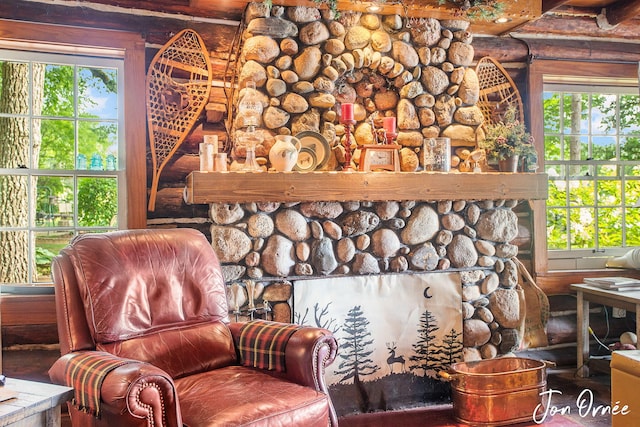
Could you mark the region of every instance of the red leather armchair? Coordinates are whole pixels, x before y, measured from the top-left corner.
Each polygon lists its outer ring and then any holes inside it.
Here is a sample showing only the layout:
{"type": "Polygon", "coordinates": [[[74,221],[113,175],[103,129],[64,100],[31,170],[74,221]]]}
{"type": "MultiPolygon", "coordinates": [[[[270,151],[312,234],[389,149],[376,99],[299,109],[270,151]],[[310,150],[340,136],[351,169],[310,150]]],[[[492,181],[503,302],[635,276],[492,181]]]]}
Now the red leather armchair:
{"type": "Polygon", "coordinates": [[[52,261],[61,355],[49,371],[52,382],[75,387],[75,399],[68,405],[73,426],[301,426],[305,427],[338,425],[323,376],[325,366],[333,362],[337,351],[336,339],[325,329],[261,321],[232,324],[229,320],[225,287],[218,259],[204,235],[194,229],[132,230],[78,236],[52,261]],[[280,339],[278,343],[266,342],[267,330],[280,339]]]}

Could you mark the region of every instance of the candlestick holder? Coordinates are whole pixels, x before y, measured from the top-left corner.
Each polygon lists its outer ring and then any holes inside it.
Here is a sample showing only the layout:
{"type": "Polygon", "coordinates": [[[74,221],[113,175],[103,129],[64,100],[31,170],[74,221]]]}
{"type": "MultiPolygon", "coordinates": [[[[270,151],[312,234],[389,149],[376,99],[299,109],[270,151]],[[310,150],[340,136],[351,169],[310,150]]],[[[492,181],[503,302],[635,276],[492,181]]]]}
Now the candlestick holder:
{"type": "Polygon", "coordinates": [[[385,136],[384,141],[385,144],[394,144],[396,139],[398,135],[396,132],[385,132],[385,136]]]}
{"type": "Polygon", "coordinates": [[[341,119],[341,123],[345,126],[345,140],[344,138],[345,157],[344,162],[342,170],[346,172],[350,172],[354,170],[351,165],[351,159],[352,155],[351,150],[351,141],[352,127],[355,125],[356,121],[347,119],[341,119]]]}

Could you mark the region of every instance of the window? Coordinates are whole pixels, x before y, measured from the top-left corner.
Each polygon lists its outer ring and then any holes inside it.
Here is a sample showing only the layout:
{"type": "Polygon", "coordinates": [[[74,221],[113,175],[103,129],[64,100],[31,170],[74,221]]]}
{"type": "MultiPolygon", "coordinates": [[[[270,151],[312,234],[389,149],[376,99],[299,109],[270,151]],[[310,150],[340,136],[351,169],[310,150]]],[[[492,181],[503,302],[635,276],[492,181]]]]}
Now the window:
{"type": "Polygon", "coordinates": [[[117,229],[123,220],[122,204],[118,202],[119,194],[124,194],[125,183],[122,127],[122,59],[109,59],[15,51],[0,51],[0,132],[4,149],[0,159],[0,182],[3,188],[0,205],[9,206],[0,215],[0,228],[3,238],[3,252],[11,251],[14,261],[0,267],[2,283],[35,283],[50,282],[50,260],[77,233],[117,229]]]}
{"type": "Polygon", "coordinates": [[[546,76],[543,95],[545,171],[549,176],[549,197],[546,204],[547,226],[547,244],[550,270],[598,268],[604,267],[607,258],[624,254],[632,247],[640,246],[640,143],[640,98],[636,81],[617,81],[615,86],[607,86],[604,79],[597,84],[569,84],[569,79],[546,76]]]}
{"type": "Polygon", "coordinates": [[[4,32],[0,36],[0,172],[0,282],[3,292],[36,293],[50,289],[50,260],[75,234],[127,228],[143,228],[146,224],[146,158],[145,154],[144,43],[140,35],[122,32],[0,20],[4,32]]]}

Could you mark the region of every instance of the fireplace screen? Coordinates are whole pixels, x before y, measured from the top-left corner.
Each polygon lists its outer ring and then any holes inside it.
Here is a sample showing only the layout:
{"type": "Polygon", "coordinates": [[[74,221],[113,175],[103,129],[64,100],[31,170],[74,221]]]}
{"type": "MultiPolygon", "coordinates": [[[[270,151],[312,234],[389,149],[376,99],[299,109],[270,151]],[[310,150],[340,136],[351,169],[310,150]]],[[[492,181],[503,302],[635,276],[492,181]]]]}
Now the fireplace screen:
{"type": "Polygon", "coordinates": [[[439,380],[437,373],[462,358],[462,342],[461,283],[458,273],[432,273],[411,275],[389,275],[303,280],[294,282],[294,321],[299,324],[323,327],[332,331],[338,340],[339,346],[338,358],[326,371],[327,382],[338,415],[346,415],[351,413],[394,410],[447,402],[450,396],[449,384],[439,380]]]}

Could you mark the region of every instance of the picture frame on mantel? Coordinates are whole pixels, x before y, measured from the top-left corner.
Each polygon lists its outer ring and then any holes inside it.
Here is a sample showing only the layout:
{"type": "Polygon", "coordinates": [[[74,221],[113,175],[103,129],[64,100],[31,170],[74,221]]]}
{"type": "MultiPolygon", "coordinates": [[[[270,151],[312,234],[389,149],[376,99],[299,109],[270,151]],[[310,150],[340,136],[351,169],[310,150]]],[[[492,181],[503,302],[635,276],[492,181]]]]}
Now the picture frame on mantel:
{"type": "Polygon", "coordinates": [[[394,144],[373,144],[369,145],[364,145],[361,150],[359,170],[368,172],[378,170],[383,170],[399,172],[400,171],[399,154],[400,145],[394,144]]]}

